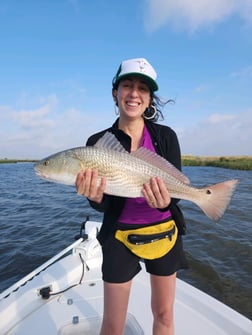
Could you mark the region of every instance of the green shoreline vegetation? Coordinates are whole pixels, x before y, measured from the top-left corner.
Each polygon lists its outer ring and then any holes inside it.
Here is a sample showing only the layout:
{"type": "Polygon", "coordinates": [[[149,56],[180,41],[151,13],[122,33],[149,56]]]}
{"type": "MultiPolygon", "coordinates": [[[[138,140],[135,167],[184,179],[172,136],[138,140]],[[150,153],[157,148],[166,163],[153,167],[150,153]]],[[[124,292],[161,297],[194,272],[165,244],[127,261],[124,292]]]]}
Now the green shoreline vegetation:
{"type": "Polygon", "coordinates": [[[243,170],[252,170],[252,156],[235,156],[209,157],[196,156],[188,155],[183,155],[182,158],[182,165],[185,166],[198,166],[219,167],[228,169],[243,170]]]}
{"type": "MultiPolygon", "coordinates": [[[[217,167],[240,170],[252,170],[252,156],[225,156],[219,157],[209,156],[200,156],[186,155],[182,155],[182,166],[198,166],[217,167]]],[[[0,159],[0,163],[20,163],[27,162],[29,163],[38,161],[37,160],[25,159],[10,159],[4,158],[6,159],[0,159]]]]}

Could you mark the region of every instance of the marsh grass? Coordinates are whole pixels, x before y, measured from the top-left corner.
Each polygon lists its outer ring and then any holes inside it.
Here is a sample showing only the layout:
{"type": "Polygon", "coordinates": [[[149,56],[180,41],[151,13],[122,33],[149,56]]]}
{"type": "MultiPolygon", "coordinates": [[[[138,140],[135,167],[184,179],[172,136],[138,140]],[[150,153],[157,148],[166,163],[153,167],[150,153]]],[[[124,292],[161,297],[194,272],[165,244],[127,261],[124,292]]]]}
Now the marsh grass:
{"type": "Polygon", "coordinates": [[[212,157],[195,156],[187,155],[183,155],[182,158],[182,165],[185,166],[208,166],[225,168],[229,169],[246,170],[252,170],[252,156],[232,156],[212,157]]]}

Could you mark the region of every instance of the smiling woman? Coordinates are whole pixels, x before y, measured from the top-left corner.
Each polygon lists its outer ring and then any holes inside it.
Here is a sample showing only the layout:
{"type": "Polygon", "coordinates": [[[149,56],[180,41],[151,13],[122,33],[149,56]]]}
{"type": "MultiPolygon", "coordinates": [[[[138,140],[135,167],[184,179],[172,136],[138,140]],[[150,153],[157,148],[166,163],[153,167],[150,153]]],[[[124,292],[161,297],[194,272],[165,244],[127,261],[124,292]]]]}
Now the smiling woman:
{"type": "MultiPolygon", "coordinates": [[[[76,181],[77,192],[87,197],[93,209],[104,212],[103,224],[98,237],[99,241],[103,247],[103,263],[102,268],[104,284],[104,313],[101,334],[112,334],[112,329],[118,334],[122,334],[125,324],[128,302],[132,280],[141,269],[140,260],[144,260],[146,269],[150,274],[153,300],[151,308],[153,313],[154,321],[153,325],[154,333],[164,332],[168,335],[174,334],[173,308],[174,302],[176,275],[177,270],[188,267],[183,249],[181,233],[184,225],[183,216],[177,205],[179,200],[171,198],[163,179],[156,176],[149,177],[146,181],[141,184],[141,191],[137,198],[125,197],[105,194],[107,180],[103,175],[99,176],[97,170],[89,169],[78,174],[76,181]],[[151,234],[153,240],[159,240],[160,236],[170,236],[172,243],[171,249],[165,247],[165,252],[161,255],[157,252],[150,251],[152,247],[158,248],[159,241],[153,247],[150,242],[145,244],[146,257],[137,255],[118,236],[125,235],[129,231],[137,234],[144,229],[152,231],[153,226],[156,233],[156,237],[151,234]],[[168,232],[159,231],[163,226],[170,227],[175,220],[176,225],[171,237],[168,232]]],[[[125,150],[137,153],[139,148],[143,147],[162,156],[165,160],[169,161],[180,170],[181,166],[180,150],[176,134],[171,128],[154,123],[162,116],[160,99],[153,93],[158,90],[156,71],[145,58],[136,58],[123,61],[120,66],[113,80],[112,94],[119,116],[115,123],[109,128],[90,137],[87,142],[88,146],[96,144],[106,132],[112,132],[125,150]]],[[[169,244],[167,237],[165,237],[164,243],[169,244]]],[[[133,178],[137,171],[132,171],[133,178]]],[[[126,187],[120,184],[120,188],[126,187]]]]}
{"type": "MultiPolygon", "coordinates": [[[[138,119],[142,116],[144,112],[150,105],[150,101],[151,99],[150,94],[150,90],[147,84],[142,80],[137,77],[131,76],[121,80],[120,84],[117,90],[113,90],[113,95],[115,102],[116,106],[118,106],[120,113],[120,123],[123,124],[125,118],[129,120],[133,118],[138,119]]],[[[138,148],[139,144],[137,144],[136,147],[131,148],[132,151],[134,151],[138,148]]]]}

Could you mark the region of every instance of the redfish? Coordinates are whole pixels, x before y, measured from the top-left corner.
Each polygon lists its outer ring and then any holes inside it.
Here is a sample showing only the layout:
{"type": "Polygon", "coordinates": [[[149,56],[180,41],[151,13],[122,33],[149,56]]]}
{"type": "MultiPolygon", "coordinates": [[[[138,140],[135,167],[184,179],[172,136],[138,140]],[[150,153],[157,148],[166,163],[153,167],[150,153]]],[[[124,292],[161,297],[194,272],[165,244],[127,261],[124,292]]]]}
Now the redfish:
{"type": "Polygon", "coordinates": [[[192,187],[188,178],[165,159],[143,147],[132,153],[127,152],[113,134],[106,132],[104,136],[93,146],[79,147],[63,151],[50,156],[36,163],[34,168],[37,174],[41,177],[49,181],[71,185],[75,185],[76,177],[79,171],[90,169],[97,169],[99,177],[98,183],[101,177],[106,177],[106,186],[105,193],[112,195],[131,198],[142,197],[141,191],[144,183],[148,183],[151,177],[158,177],[163,180],[169,192],[171,197],[191,201],[201,208],[204,213],[212,220],[217,221],[222,217],[230,202],[233,193],[239,180],[230,180],[201,188],[192,187]]]}

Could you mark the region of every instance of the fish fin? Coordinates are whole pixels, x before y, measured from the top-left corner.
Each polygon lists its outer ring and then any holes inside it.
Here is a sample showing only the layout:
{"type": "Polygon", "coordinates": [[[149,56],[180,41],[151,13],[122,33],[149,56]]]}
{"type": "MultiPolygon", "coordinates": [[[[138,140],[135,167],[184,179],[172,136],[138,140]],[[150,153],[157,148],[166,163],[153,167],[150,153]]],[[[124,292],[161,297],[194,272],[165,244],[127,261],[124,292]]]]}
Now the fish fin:
{"type": "Polygon", "coordinates": [[[126,151],[125,149],[117,139],[114,134],[110,133],[111,132],[107,132],[96,142],[97,143],[93,146],[99,149],[108,149],[113,150],[119,152],[128,153],[127,149],[126,151]]]}
{"type": "Polygon", "coordinates": [[[203,211],[209,218],[215,221],[219,221],[223,215],[229,204],[231,200],[232,195],[237,185],[238,180],[230,180],[223,182],[200,189],[200,192],[204,192],[205,196],[198,199],[195,202],[203,211]]]}
{"type": "Polygon", "coordinates": [[[143,147],[140,147],[139,149],[134,152],[131,153],[131,155],[140,159],[164,171],[175,178],[184,183],[188,185],[190,184],[190,180],[180,171],[173,165],[165,159],[157,154],[143,147]]]}

